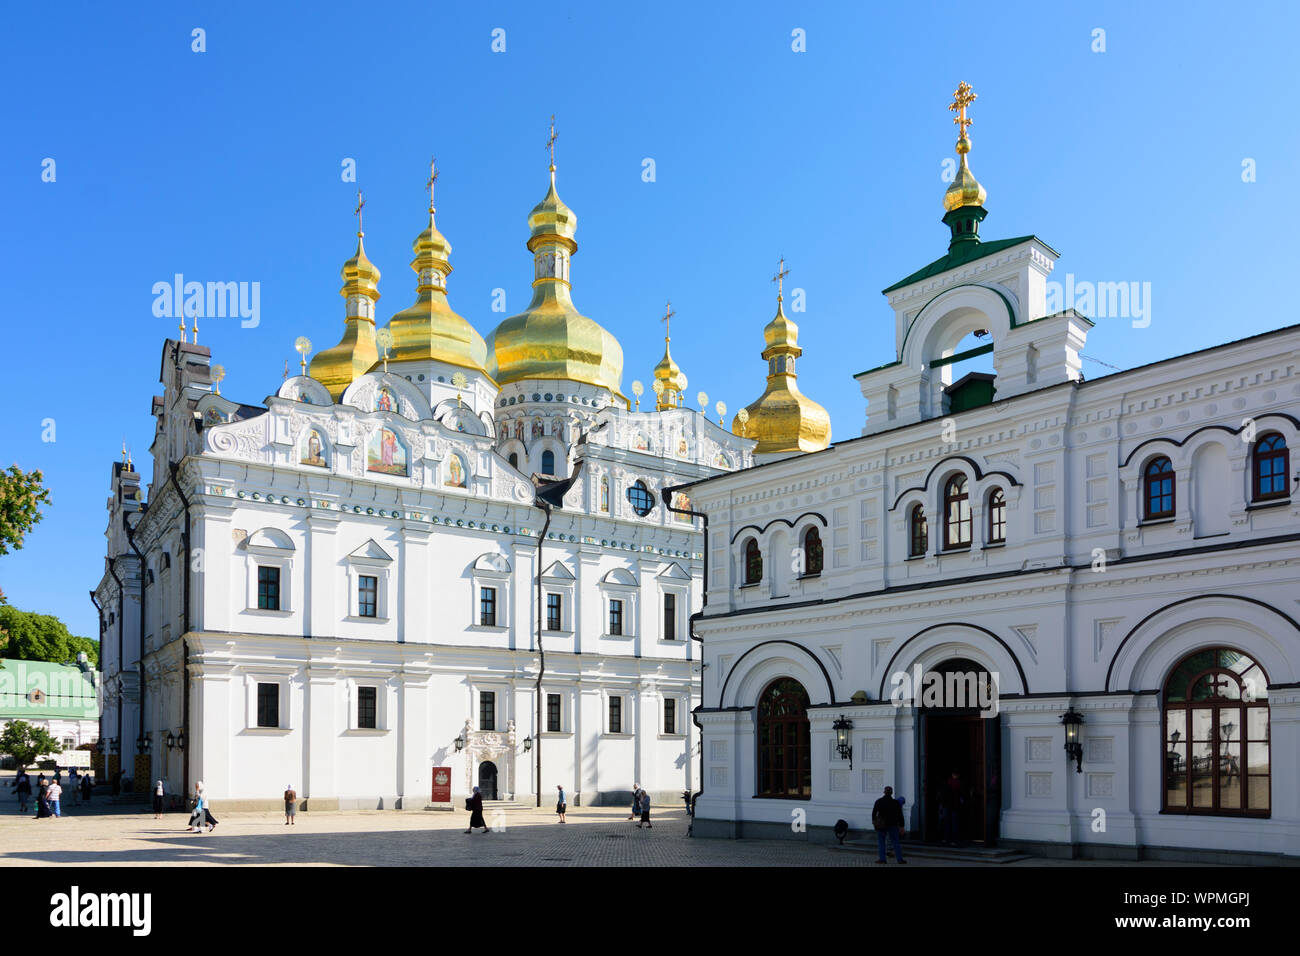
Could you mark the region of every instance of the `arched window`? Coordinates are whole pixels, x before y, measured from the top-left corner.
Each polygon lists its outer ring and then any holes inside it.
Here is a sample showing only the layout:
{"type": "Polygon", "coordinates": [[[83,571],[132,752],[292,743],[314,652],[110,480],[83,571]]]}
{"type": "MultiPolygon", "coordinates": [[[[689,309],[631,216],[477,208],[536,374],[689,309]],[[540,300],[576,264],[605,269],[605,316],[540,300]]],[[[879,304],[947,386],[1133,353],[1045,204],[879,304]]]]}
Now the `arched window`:
{"type": "Polygon", "coordinates": [[[988,511],[987,544],[993,544],[1006,543],[1006,504],[1004,492],[1000,488],[996,488],[988,495],[987,513],[988,511]]]}
{"type": "Polygon", "coordinates": [[[1194,652],[1180,661],[1164,684],[1164,812],[1227,815],[1268,816],[1270,812],[1270,743],[1267,677],[1259,665],[1241,652],[1223,646],[1194,652]]]}
{"type": "Polygon", "coordinates": [[[762,553],[755,539],[750,537],[744,547],[744,567],[745,573],[744,584],[756,584],[760,582],[762,577],[763,563],[762,553]]]}
{"type": "Polygon", "coordinates": [[[804,556],[804,576],[811,576],[819,575],[823,569],[824,558],[822,545],[818,529],[811,526],[805,533],[803,542],[804,556]]]}
{"type": "Polygon", "coordinates": [[[511,453],[509,457],[509,461],[512,467],[518,468],[518,453],[511,453]]]}
{"type": "Polygon", "coordinates": [[[972,517],[967,481],[965,475],[955,475],[946,483],[944,493],[944,549],[970,548],[972,539],[972,517]]]}
{"type": "Polygon", "coordinates": [[[811,799],[810,729],[807,713],[810,698],[802,685],[791,678],[778,678],[765,689],[759,700],[757,710],[758,750],[756,792],[757,796],[799,799],[811,799]]]}
{"type": "Polygon", "coordinates": [[[928,525],[923,506],[918,503],[911,508],[908,521],[909,535],[909,557],[917,557],[924,555],[928,549],[928,525]]]}
{"type": "Polygon", "coordinates": [[[541,473],[547,475],[555,475],[555,460],[553,451],[548,450],[543,452],[541,459],[541,473]]]}
{"type": "Polygon", "coordinates": [[[1253,501],[1288,497],[1289,454],[1284,437],[1277,433],[1270,433],[1260,438],[1256,443],[1253,455],[1253,501]]]}
{"type": "Polygon", "coordinates": [[[1173,517],[1175,513],[1175,489],[1174,484],[1175,474],[1169,458],[1162,456],[1151,461],[1144,470],[1144,511],[1146,520],[1173,517]]]}

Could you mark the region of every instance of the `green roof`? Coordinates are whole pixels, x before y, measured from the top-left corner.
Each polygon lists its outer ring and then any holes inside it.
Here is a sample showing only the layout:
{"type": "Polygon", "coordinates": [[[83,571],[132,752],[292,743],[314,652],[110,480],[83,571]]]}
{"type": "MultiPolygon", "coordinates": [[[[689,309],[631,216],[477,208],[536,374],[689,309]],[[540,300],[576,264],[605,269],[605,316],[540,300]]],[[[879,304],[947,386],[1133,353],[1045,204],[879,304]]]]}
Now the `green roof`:
{"type": "Polygon", "coordinates": [[[77,665],[65,665],[46,662],[0,658],[0,721],[39,719],[97,719],[100,711],[97,689],[98,675],[94,672],[83,672],[77,665]]]}
{"type": "Polygon", "coordinates": [[[883,290],[881,294],[886,294],[909,285],[945,272],[972,261],[988,256],[1031,240],[1040,242],[1055,254],[1060,255],[1035,235],[1027,235],[1019,237],[998,240],[975,242],[962,241],[956,244],[956,248],[944,256],[883,290]]]}

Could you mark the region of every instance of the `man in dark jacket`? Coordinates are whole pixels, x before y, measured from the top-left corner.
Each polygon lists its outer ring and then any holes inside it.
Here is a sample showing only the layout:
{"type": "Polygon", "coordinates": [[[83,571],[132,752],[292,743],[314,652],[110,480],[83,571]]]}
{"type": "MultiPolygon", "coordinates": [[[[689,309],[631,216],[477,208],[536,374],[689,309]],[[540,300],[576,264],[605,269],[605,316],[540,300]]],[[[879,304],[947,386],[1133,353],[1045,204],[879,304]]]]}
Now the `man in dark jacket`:
{"type": "Polygon", "coordinates": [[[899,864],[905,864],[901,851],[900,837],[905,825],[901,804],[893,796],[892,787],[886,786],[882,797],[874,803],[872,813],[872,823],[877,833],[879,853],[878,864],[886,864],[886,837],[890,838],[895,858],[899,864]]]}

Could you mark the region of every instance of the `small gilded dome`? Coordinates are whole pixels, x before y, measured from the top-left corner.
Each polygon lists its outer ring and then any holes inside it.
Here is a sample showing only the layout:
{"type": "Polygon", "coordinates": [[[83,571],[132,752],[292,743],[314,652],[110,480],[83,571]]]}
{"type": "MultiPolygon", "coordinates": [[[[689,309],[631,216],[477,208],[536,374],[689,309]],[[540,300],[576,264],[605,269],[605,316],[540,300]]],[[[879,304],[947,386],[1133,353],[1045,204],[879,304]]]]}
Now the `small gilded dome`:
{"type": "Polygon", "coordinates": [[[943,203],[945,209],[950,212],[956,209],[968,206],[983,206],[987,196],[986,191],[977,180],[969,168],[966,155],[970,150],[970,140],[964,136],[958,142],[956,148],[961,157],[960,164],[955,178],[944,194],[943,203]]]}
{"type": "Polygon", "coordinates": [[[536,242],[545,237],[557,236],[572,242],[576,231],[576,215],[558,196],[555,184],[554,170],[552,168],[550,186],[545,198],[529,213],[528,222],[530,232],[529,249],[533,250],[536,242]]]}
{"type": "Polygon", "coordinates": [[[351,285],[375,287],[381,277],[380,271],[366,256],[363,244],[363,235],[359,233],[357,248],[353,256],[345,261],[341,270],[341,275],[344,280],[345,284],[342,294],[347,295],[351,285]]]}
{"type": "Polygon", "coordinates": [[[785,315],[779,297],[777,313],[764,329],[765,348],[761,356],[768,362],[767,386],[763,394],[744,409],[745,421],[738,411],[732,423],[732,433],[757,440],[754,455],[812,452],[826,448],[830,440],[831,426],[829,414],[823,407],[799,391],[794,363],[803,353],[797,343],[798,326],[785,315]]]}
{"type": "Polygon", "coordinates": [[[666,337],[664,356],[654,368],[653,373],[655,381],[662,383],[662,390],[658,393],[662,396],[667,395],[672,392],[681,393],[686,389],[688,381],[681,369],[671,356],[668,341],[666,337]]]}

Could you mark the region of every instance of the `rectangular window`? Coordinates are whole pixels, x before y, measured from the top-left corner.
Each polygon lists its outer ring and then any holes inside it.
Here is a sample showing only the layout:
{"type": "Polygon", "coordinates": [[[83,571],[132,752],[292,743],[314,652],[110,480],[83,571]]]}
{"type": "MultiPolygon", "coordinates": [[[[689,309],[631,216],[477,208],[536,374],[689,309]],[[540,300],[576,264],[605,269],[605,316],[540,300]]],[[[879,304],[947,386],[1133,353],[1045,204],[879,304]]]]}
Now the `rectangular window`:
{"type": "Polygon", "coordinates": [[[667,698],[664,702],[664,733],[669,735],[676,734],[676,700],[667,698]]]}
{"type": "Polygon", "coordinates": [[[672,641],[676,639],[676,608],[675,595],[667,592],[664,596],[664,623],[663,630],[664,640],[672,641]]]}
{"type": "Polygon", "coordinates": [[[611,600],[609,606],[609,635],[622,635],[623,631],[623,602],[620,600],[611,600]]]}
{"type": "Polygon", "coordinates": [[[258,566],[258,608],[266,610],[280,610],[280,567],[258,566]]]}
{"type": "Polygon", "coordinates": [[[361,617],[377,617],[377,590],[378,578],[374,576],[360,575],[358,581],[358,612],[361,617]]]}
{"type": "Polygon", "coordinates": [[[257,683],[257,727],[262,728],[276,728],[280,727],[279,712],[279,685],[275,683],[257,683]]]}
{"type": "Polygon", "coordinates": [[[363,729],[377,729],[377,688],[373,686],[358,687],[357,706],[357,727],[363,729]]]}
{"type": "Polygon", "coordinates": [[[480,626],[496,626],[496,589],[491,587],[481,587],[480,592],[480,626]]]}
{"type": "Polygon", "coordinates": [[[561,595],[552,593],[546,595],[547,613],[547,630],[554,631],[559,631],[562,627],[562,614],[561,595]]]}
{"type": "Polygon", "coordinates": [[[548,732],[557,733],[561,732],[561,696],[558,694],[547,694],[547,728],[548,732]]]}
{"type": "Polygon", "coordinates": [[[479,729],[486,731],[495,731],[495,692],[482,691],[480,695],[480,706],[479,729]]]}
{"type": "Polygon", "coordinates": [[[623,732],[622,727],[622,701],[621,697],[613,696],[609,698],[609,733],[614,734],[619,734],[623,732]]]}

